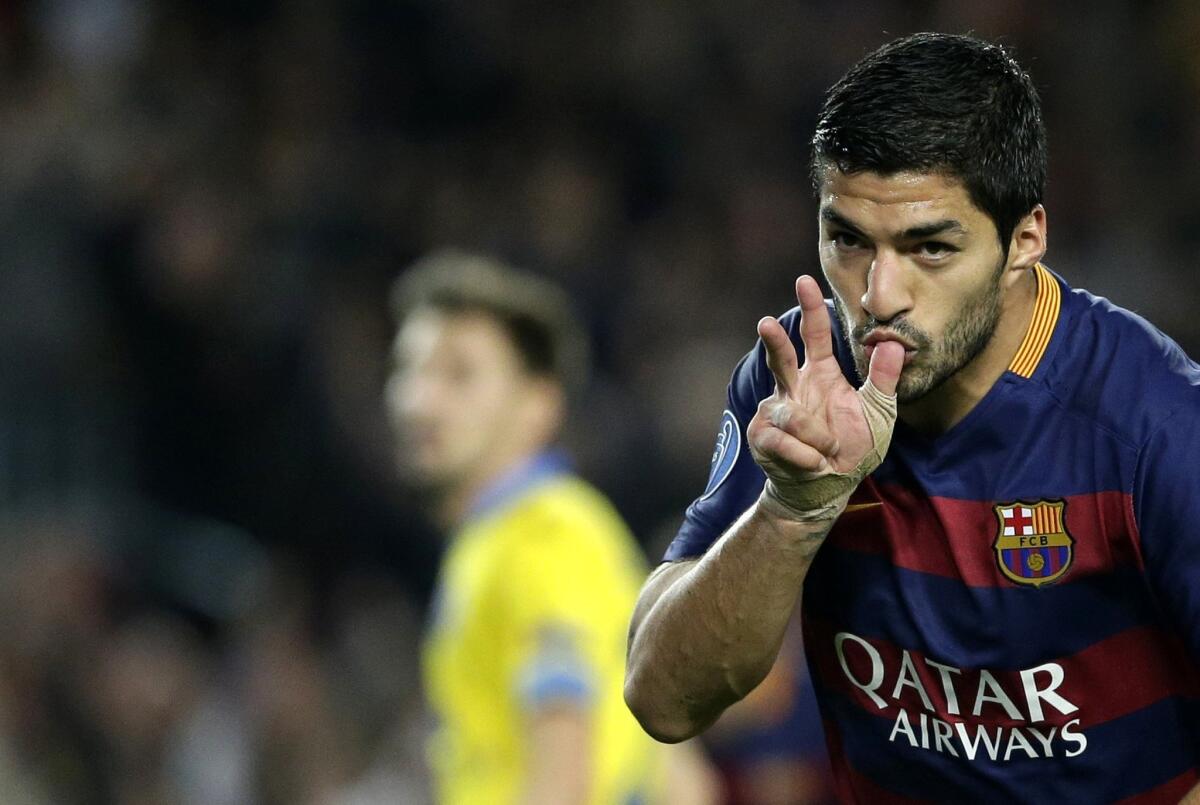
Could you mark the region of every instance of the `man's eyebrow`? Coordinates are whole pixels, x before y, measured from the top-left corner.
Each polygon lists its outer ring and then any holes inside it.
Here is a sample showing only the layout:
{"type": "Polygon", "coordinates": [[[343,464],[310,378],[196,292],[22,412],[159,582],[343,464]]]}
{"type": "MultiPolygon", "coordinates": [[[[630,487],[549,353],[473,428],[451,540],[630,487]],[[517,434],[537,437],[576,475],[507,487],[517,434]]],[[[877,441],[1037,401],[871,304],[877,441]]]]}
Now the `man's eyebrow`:
{"type": "Polygon", "coordinates": [[[827,206],[820,209],[820,216],[825,222],[830,223],[857,234],[863,234],[859,227],[832,208],[827,206]]]}
{"type": "MultiPolygon", "coordinates": [[[[922,224],[918,227],[909,227],[894,235],[894,240],[921,240],[935,235],[950,234],[958,235],[966,234],[966,228],[955,218],[942,218],[942,220],[922,224]]],[[[821,211],[821,220],[827,223],[831,223],[857,235],[863,235],[863,230],[855,223],[830,206],[822,206],[821,211]]]]}
{"type": "Polygon", "coordinates": [[[904,240],[915,240],[925,238],[944,233],[965,234],[966,230],[959,221],[951,218],[911,228],[902,231],[897,239],[904,240]]]}
{"type": "MultiPolygon", "coordinates": [[[[956,219],[945,219],[909,228],[894,235],[895,240],[917,240],[947,233],[952,234],[966,234],[966,228],[956,219]]],[[[837,226],[858,235],[863,235],[862,229],[840,213],[831,207],[825,206],[820,211],[820,216],[823,221],[837,226]]]]}

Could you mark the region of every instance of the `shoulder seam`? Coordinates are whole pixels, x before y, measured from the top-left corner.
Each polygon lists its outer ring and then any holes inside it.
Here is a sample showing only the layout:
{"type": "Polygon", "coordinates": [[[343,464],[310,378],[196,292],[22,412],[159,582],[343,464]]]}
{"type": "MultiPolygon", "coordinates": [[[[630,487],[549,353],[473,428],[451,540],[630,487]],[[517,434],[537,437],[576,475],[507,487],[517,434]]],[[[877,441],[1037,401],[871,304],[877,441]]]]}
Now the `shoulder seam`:
{"type": "Polygon", "coordinates": [[[1087,422],[1097,430],[1103,432],[1126,448],[1138,453],[1141,447],[1137,442],[1103,423],[1096,418],[1085,413],[1057,394],[1045,379],[1035,382],[1033,387],[1042,391],[1053,399],[1058,406],[1064,411],[1072,416],[1087,422]]]}
{"type": "Polygon", "coordinates": [[[1143,468],[1143,459],[1149,443],[1165,429],[1182,409],[1182,407],[1176,407],[1161,420],[1157,426],[1150,430],[1146,437],[1137,448],[1136,458],[1128,492],[1128,517],[1134,544],[1139,560],[1144,564],[1141,547],[1141,537],[1140,528],[1137,518],[1137,501],[1135,495],[1138,478],[1143,468]]]}

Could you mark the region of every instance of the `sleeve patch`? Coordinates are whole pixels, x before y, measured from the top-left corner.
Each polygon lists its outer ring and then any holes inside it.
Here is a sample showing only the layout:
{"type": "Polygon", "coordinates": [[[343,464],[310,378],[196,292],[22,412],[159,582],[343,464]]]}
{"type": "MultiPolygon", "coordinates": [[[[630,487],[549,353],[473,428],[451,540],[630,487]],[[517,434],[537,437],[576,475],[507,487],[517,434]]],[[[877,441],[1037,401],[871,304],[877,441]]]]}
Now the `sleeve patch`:
{"type": "Polygon", "coordinates": [[[740,452],[742,439],[739,425],[733,413],[727,408],[723,413],[710,467],[710,472],[706,488],[700,500],[707,499],[716,492],[732,472],[740,452]]]}
{"type": "Polygon", "coordinates": [[[539,630],[536,653],[520,675],[518,686],[520,697],[526,709],[535,709],[550,702],[571,702],[585,704],[591,700],[594,692],[594,676],[580,648],[575,634],[569,628],[548,626],[539,630]]]}

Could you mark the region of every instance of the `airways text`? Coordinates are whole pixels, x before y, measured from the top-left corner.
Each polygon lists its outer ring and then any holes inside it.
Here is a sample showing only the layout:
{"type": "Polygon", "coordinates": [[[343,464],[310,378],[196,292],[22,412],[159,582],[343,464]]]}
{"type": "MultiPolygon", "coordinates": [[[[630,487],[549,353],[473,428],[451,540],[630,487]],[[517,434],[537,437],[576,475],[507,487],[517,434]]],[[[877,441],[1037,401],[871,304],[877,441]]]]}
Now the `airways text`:
{"type": "Polygon", "coordinates": [[[906,741],[910,746],[973,760],[986,756],[990,760],[1008,761],[1016,757],[1054,757],[1059,751],[1068,758],[1084,753],[1088,745],[1077,718],[1065,719],[1080,709],[1059,692],[1066,678],[1062,664],[1052,662],[1015,672],[963,669],[901,651],[898,660],[885,661],[884,652],[862,637],[842,631],[834,636],[834,646],[840,667],[849,683],[864,695],[863,705],[897,712],[888,741],[906,741]]]}

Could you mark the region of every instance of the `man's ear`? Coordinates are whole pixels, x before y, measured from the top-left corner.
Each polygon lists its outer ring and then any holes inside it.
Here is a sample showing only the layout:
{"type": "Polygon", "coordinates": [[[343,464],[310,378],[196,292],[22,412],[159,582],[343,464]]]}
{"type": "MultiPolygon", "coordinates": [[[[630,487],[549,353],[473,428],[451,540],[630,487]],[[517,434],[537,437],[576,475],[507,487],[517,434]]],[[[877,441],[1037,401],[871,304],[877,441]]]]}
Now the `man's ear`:
{"type": "Polygon", "coordinates": [[[1008,268],[1022,271],[1033,266],[1041,260],[1047,248],[1047,225],[1046,212],[1042,204],[1038,204],[1024,217],[1019,221],[1013,232],[1008,255],[1008,268]]]}

